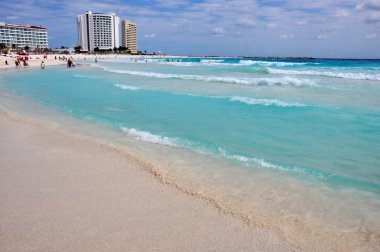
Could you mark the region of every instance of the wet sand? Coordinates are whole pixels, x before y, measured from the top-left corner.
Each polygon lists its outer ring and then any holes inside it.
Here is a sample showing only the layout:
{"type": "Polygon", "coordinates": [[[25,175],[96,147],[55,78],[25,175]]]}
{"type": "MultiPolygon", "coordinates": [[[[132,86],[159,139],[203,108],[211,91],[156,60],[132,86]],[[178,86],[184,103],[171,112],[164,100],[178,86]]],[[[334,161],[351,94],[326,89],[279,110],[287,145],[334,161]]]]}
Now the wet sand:
{"type": "Polygon", "coordinates": [[[208,202],[185,194],[169,186],[162,184],[150,174],[132,162],[125,156],[87,141],[65,136],[55,131],[17,119],[0,111],[0,251],[7,251],[299,251],[282,240],[272,231],[248,226],[239,219],[221,212],[208,202]]]}

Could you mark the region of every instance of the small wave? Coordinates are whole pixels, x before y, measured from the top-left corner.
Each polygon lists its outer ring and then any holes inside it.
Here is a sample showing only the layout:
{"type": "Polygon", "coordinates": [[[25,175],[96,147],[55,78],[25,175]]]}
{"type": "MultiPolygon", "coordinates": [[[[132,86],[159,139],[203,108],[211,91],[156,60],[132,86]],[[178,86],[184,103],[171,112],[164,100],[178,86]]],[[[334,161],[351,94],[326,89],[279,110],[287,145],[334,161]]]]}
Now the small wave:
{"type": "Polygon", "coordinates": [[[220,63],[224,61],[225,60],[219,59],[201,59],[200,62],[203,63],[220,63]]]}
{"type": "Polygon", "coordinates": [[[269,106],[288,107],[302,107],[309,106],[298,102],[288,102],[275,99],[260,99],[245,97],[233,96],[235,97],[230,98],[230,101],[236,102],[240,102],[245,103],[249,105],[258,105],[269,106]]]}
{"type": "Polygon", "coordinates": [[[220,147],[216,147],[216,152],[212,151],[211,149],[205,148],[202,144],[175,138],[159,136],[146,131],[142,131],[132,128],[121,127],[121,130],[127,135],[137,140],[145,142],[167,146],[174,147],[184,148],[195,152],[204,155],[216,155],[239,163],[245,166],[257,166],[265,168],[269,168],[273,170],[285,172],[290,173],[294,173],[303,176],[307,176],[316,177],[322,179],[331,179],[337,177],[336,175],[328,173],[323,172],[316,169],[298,167],[296,166],[289,167],[273,163],[267,161],[262,158],[252,157],[247,157],[242,155],[232,154],[220,147]]]}
{"type": "Polygon", "coordinates": [[[106,110],[117,112],[124,112],[127,110],[123,109],[114,107],[105,107],[106,110]]]}
{"type": "MultiPolygon", "coordinates": [[[[280,66],[278,67],[285,66],[293,66],[310,64],[310,63],[301,62],[287,62],[269,61],[263,61],[245,60],[241,60],[240,59],[239,64],[244,65],[252,65],[269,66],[280,66]]],[[[314,64],[315,63],[311,63],[312,64],[314,64]]]]}
{"type": "Polygon", "coordinates": [[[271,86],[278,85],[301,86],[318,86],[316,83],[308,79],[299,79],[290,77],[272,78],[256,78],[234,77],[225,77],[211,76],[189,75],[171,74],[167,74],[151,72],[147,72],[133,71],[113,69],[103,68],[105,71],[122,74],[126,74],[136,76],[140,76],[156,78],[165,79],[174,79],[193,80],[197,81],[218,82],[238,84],[249,85],[266,85],[271,86]]]}
{"type": "Polygon", "coordinates": [[[232,154],[219,147],[219,154],[224,157],[231,160],[237,161],[240,163],[244,164],[246,166],[250,166],[253,164],[255,164],[265,168],[268,168],[279,171],[290,172],[295,173],[300,175],[304,175],[321,178],[321,179],[325,179],[334,176],[331,174],[324,173],[322,172],[314,169],[297,167],[298,166],[290,167],[286,167],[266,161],[265,160],[261,158],[251,157],[247,157],[240,155],[232,154]]]}
{"type": "Polygon", "coordinates": [[[84,78],[95,79],[100,77],[89,76],[81,74],[74,74],[73,77],[76,78],[84,78]]]}
{"type": "Polygon", "coordinates": [[[122,84],[116,84],[113,86],[120,88],[124,90],[128,90],[135,91],[141,89],[141,88],[135,86],[131,86],[122,84]]]}
{"type": "Polygon", "coordinates": [[[303,70],[292,70],[276,69],[268,68],[267,71],[271,74],[278,74],[299,75],[310,75],[325,76],[339,78],[353,79],[362,80],[380,80],[380,74],[376,74],[370,75],[372,74],[356,73],[352,73],[346,72],[348,73],[339,72],[323,71],[303,70]]]}
{"type": "Polygon", "coordinates": [[[177,140],[173,138],[158,136],[160,135],[155,135],[149,132],[145,131],[140,131],[134,128],[131,128],[121,127],[121,129],[125,134],[134,138],[141,141],[157,144],[168,146],[177,147],[181,147],[177,142],[177,140]]]}
{"type": "Polygon", "coordinates": [[[257,98],[248,97],[240,96],[210,96],[197,94],[185,93],[180,93],[176,92],[172,94],[198,97],[202,97],[214,99],[225,99],[230,101],[231,102],[238,102],[243,103],[249,105],[270,106],[287,107],[304,107],[315,106],[313,105],[308,105],[297,102],[292,102],[279,100],[275,99],[257,98]]]}

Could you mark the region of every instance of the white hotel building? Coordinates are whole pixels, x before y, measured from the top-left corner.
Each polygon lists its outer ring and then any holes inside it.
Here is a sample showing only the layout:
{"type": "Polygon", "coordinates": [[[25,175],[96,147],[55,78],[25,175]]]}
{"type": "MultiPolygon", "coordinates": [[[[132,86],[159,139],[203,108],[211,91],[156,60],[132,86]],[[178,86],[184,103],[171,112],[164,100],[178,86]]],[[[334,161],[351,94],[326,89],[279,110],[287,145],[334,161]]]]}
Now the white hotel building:
{"type": "Polygon", "coordinates": [[[78,42],[82,49],[82,51],[94,51],[95,48],[103,49],[112,49],[115,47],[119,47],[119,18],[116,14],[112,13],[108,14],[94,13],[87,11],[86,13],[77,16],[78,42]]]}
{"type": "Polygon", "coordinates": [[[41,48],[48,48],[48,41],[47,28],[37,26],[21,25],[0,23],[0,43],[6,44],[8,48],[16,47],[17,48],[23,48],[27,45],[30,49],[41,48]]]}

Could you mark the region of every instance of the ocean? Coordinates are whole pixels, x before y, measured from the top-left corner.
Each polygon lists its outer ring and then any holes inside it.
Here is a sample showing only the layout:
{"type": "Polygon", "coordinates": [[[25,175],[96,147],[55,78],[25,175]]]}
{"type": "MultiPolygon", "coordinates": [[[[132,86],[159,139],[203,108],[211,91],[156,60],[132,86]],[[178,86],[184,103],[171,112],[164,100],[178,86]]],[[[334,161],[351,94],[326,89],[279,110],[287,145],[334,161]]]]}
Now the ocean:
{"type": "Polygon", "coordinates": [[[39,114],[46,120],[57,124],[61,127],[126,148],[135,159],[148,161],[166,182],[179,189],[207,200],[225,212],[235,215],[251,225],[276,230],[283,238],[298,246],[372,251],[380,250],[380,60],[350,60],[330,59],[290,60],[246,58],[148,58],[116,59],[98,59],[97,63],[84,60],[73,70],[61,66],[1,73],[0,88],[46,107],[50,112],[43,114],[40,109],[27,108],[29,116],[39,114]],[[74,120],[70,125],[58,120],[56,113],[74,120]]]}

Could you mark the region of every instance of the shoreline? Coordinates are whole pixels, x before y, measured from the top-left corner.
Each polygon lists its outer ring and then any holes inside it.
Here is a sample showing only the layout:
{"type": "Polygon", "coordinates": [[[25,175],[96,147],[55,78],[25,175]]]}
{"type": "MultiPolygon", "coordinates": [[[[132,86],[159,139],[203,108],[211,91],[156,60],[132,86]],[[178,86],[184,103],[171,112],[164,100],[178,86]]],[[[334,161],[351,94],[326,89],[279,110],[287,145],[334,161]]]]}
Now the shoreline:
{"type": "Polygon", "coordinates": [[[127,248],[142,251],[188,250],[193,251],[217,250],[244,251],[293,251],[297,250],[270,230],[248,226],[239,219],[220,211],[211,203],[184,193],[172,186],[166,186],[149,173],[122,153],[94,144],[90,141],[73,136],[69,138],[53,128],[47,128],[7,114],[1,108],[0,115],[0,136],[2,140],[0,156],[1,163],[7,164],[1,168],[3,173],[1,186],[3,204],[0,206],[2,229],[1,247],[6,251],[22,250],[79,251],[96,249],[103,251],[123,251],[127,248]]]}
{"type": "MultiPolygon", "coordinates": [[[[305,224],[302,214],[298,215],[290,213],[279,216],[282,212],[282,207],[298,209],[295,205],[294,197],[279,194],[275,197],[274,187],[280,189],[282,184],[287,187],[286,191],[293,190],[288,186],[298,184],[289,180],[287,184],[277,183],[277,179],[265,176],[259,181],[254,180],[257,185],[247,186],[253,182],[241,179],[244,173],[229,173],[224,166],[225,174],[236,175],[237,180],[219,180],[224,182],[222,187],[214,187],[212,181],[207,180],[220,173],[221,164],[215,160],[198,159],[192,155],[185,155],[186,159],[191,161],[189,166],[183,163],[182,159],[173,160],[166,154],[176,155],[170,147],[162,147],[165,159],[146,151],[154,146],[136,147],[135,142],[123,141],[115,141],[114,136],[124,140],[124,135],[117,133],[113,135],[104,134],[89,122],[75,125],[83,128],[83,132],[70,128],[74,125],[68,115],[64,115],[62,119],[59,118],[61,113],[54,113],[51,108],[45,109],[43,103],[36,107],[32,105],[32,100],[24,102],[16,97],[11,96],[3,98],[1,104],[10,104],[8,111],[17,111],[26,122],[36,123],[50,130],[56,131],[70,138],[74,137],[84,141],[94,143],[100,147],[122,153],[135,163],[139,164],[149,176],[153,175],[162,185],[174,188],[186,195],[192,196],[211,205],[221,213],[233,216],[240,221],[255,229],[262,228],[271,230],[287,242],[309,249],[343,250],[343,248],[356,248],[360,250],[368,247],[364,242],[361,247],[357,242],[371,236],[375,237],[367,242],[376,241],[376,233],[366,229],[349,234],[347,229],[340,229],[346,224],[325,219],[332,216],[326,216],[309,226],[305,224]],[[236,181],[240,181],[242,186],[247,185],[241,190],[247,190],[254,193],[248,195],[261,198],[258,205],[253,201],[242,202],[234,199],[234,184],[227,184],[236,181]],[[266,209],[265,200],[270,198],[286,203],[266,209]],[[206,170],[213,167],[217,167],[218,173],[200,173],[200,170],[206,170]],[[270,185],[269,189],[260,181],[268,181],[270,185]],[[342,236],[342,231],[346,238],[334,239],[342,236]],[[352,239],[356,236],[362,239],[352,239]],[[206,181],[204,175],[208,176],[206,181]]],[[[312,199],[322,200],[316,196],[324,190],[323,196],[338,192],[319,187],[314,190],[306,184],[307,188],[300,198],[305,206],[313,206],[312,199]]],[[[323,213],[324,208],[337,204],[342,205],[335,201],[323,200],[321,207],[317,206],[316,213],[323,213]]],[[[341,195],[343,200],[349,195],[341,195]]],[[[352,221],[357,221],[356,217],[352,216],[352,221]]],[[[347,212],[339,206],[340,211],[347,212]]],[[[342,206],[347,205],[344,201],[342,206]]],[[[56,70],[51,68],[52,72],[56,70]]],[[[7,91],[2,93],[6,95],[7,91]]]]}

